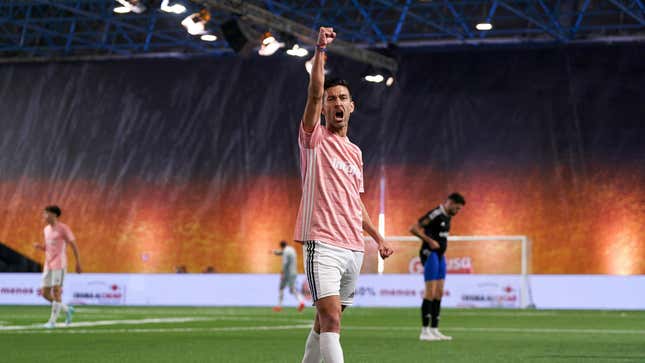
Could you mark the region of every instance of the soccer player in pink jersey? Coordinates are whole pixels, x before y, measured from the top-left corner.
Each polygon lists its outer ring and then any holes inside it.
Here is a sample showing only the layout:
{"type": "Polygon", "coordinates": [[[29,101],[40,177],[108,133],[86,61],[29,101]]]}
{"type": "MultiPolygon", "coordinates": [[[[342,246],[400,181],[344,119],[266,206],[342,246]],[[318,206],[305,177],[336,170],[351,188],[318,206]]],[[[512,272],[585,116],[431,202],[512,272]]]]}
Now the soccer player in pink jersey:
{"type": "Polygon", "coordinates": [[[47,224],[44,230],[44,234],[45,244],[35,243],[33,247],[45,251],[45,258],[42,287],[42,294],[45,299],[52,303],[51,314],[49,321],[44,326],[47,328],[54,328],[61,309],[66,315],[65,325],[71,324],[74,308],[61,302],[62,286],[67,265],[66,248],[67,244],[71,245],[76,261],[76,272],[81,273],[80,257],[74,235],[68,226],[58,221],[61,214],[61,210],[57,205],[47,206],[44,210],[44,218],[47,224]]]}
{"type": "Polygon", "coordinates": [[[364,250],[363,229],[376,241],[380,255],[385,259],[394,252],[374,227],[359,195],[363,192],[363,164],[361,150],[347,138],[349,117],[355,108],[348,82],[341,80],[325,81],[324,74],[327,46],[332,43],[336,35],[332,28],[320,27],[309,84],[307,101],[299,130],[299,143],[303,192],[295,229],[295,240],[304,244],[303,249],[305,271],[317,313],[314,322],[314,326],[307,339],[302,362],[315,362],[336,363],[344,361],[340,340],[341,314],[345,307],[352,305],[356,284],[362,263],[364,250]],[[325,120],[325,126],[321,125],[321,114],[325,120]]]}

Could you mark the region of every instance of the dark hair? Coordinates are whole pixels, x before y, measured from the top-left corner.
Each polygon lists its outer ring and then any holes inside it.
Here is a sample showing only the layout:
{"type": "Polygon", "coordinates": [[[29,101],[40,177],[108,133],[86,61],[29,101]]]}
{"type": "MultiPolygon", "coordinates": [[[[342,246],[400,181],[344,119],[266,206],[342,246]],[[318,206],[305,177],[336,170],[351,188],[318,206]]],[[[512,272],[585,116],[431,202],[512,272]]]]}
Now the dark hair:
{"type": "Polygon", "coordinates": [[[280,246],[283,248],[285,248],[287,246],[287,242],[283,240],[283,241],[280,242],[280,246]]]}
{"type": "Polygon", "coordinates": [[[51,206],[47,206],[43,209],[47,212],[48,212],[55,214],[59,218],[62,213],[61,209],[58,206],[54,205],[49,205],[51,206]]]}
{"type": "Polygon", "coordinates": [[[466,205],[466,202],[464,197],[460,194],[455,192],[455,193],[450,194],[447,199],[448,199],[458,204],[466,205]]]}
{"type": "Polygon", "coordinates": [[[338,78],[330,78],[332,79],[325,80],[324,86],[324,90],[326,90],[332,87],[337,86],[342,86],[346,87],[349,93],[351,100],[351,89],[348,81],[338,78]]]}

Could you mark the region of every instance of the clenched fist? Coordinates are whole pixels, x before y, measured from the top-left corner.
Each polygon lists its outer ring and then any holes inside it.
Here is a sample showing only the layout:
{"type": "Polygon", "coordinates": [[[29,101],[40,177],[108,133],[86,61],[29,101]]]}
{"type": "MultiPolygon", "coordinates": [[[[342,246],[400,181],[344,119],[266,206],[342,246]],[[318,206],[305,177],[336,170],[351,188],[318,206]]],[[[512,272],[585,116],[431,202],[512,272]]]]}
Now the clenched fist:
{"type": "Polygon", "coordinates": [[[318,47],[323,48],[327,47],[330,43],[331,44],[336,37],[336,33],[333,30],[333,28],[327,27],[320,27],[318,39],[317,44],[318,47]]]}

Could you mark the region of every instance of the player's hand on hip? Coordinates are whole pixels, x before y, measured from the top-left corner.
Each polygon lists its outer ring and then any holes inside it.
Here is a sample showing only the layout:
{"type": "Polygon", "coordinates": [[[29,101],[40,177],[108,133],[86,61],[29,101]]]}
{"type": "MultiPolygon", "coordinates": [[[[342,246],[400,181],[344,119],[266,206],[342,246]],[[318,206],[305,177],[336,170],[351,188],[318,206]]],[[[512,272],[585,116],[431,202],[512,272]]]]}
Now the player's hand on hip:
{"type": "Polygon", "coordinates": [[[318,47],[324,48],[333,42],[333,41],[336,37],[336,34],[331,27],[320,27],[317,44],[318,47]]]}

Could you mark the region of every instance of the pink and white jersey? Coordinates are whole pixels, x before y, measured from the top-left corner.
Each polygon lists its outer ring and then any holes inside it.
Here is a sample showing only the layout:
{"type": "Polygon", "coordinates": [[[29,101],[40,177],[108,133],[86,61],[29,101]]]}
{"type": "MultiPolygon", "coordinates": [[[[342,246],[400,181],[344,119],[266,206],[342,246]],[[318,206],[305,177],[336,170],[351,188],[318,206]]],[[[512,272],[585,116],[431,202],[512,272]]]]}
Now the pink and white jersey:
{"type": "Polygon", "coordinates": [[[302,198],[296,223],[294,240],[301,242],[315,240],[339,247],[355,251],[365,251],[362,230],[362,210],[360,194],[364,192],[363,177],[363,164],[361,150],[346,137],[342,137],[332,133],[318,122],[311,134],[305,131],[301,123],[299,134],[299,143],[301,164],[302,198]]]}
{"type": "Polygon", "coordinates": [[[66,243],[73,241],[75,238],[70,228],[63,223],[57,222],[54,226],[48,225],[44,228],[44,234],[46,247],[45,254],[45,264],[44,268],[46,271],[51,270],[66,269],[67,265],[66,248],[66,243]]]}

